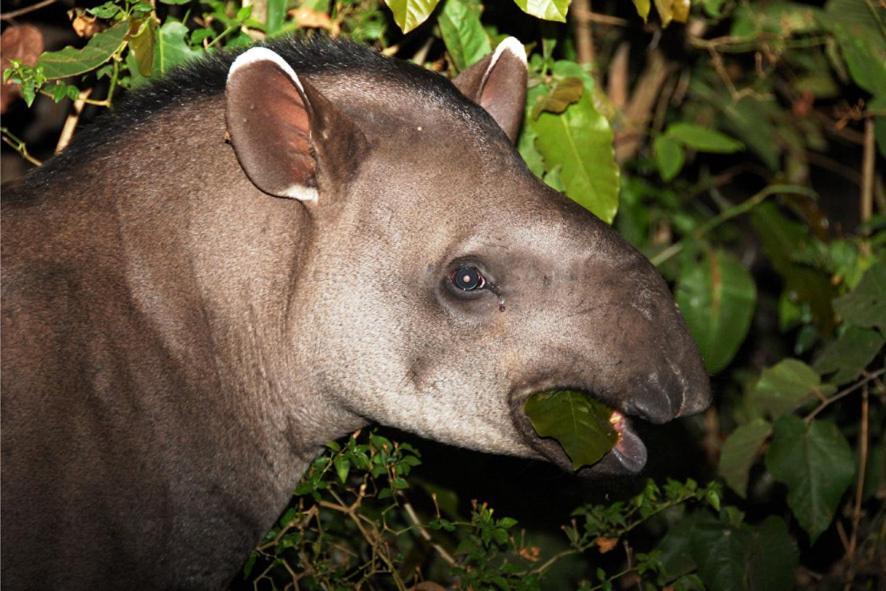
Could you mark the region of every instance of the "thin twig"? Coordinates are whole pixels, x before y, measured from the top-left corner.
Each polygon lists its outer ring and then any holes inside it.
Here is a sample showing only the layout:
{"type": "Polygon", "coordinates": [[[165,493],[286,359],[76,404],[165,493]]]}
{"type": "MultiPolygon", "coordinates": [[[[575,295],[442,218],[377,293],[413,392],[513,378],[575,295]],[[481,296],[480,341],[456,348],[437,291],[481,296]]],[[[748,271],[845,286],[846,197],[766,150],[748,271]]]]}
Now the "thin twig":
{"type": "Polygon", "coordinates": [[[579,63],[593,65],[595,60],[595,50],[594,46],[592,22],[587,18],[587,14],[591,14],[591,4],[590,0],[574,0],[572,4],[572,9],[570,12],[575,28],[575,38],[577,58],[579,63]]]}
{"type": "Polygon", "coordinates": [[[748,212],[761,203],[770,196],[782,193],[801,193],[800,188],[777,184],[768,186],[756,194],[739,204],[722,212],[699,226],[687,237],[673,244],[655,256],[650,259],[654,265],[658,266],[681,252],[687,240],[697,240],[726,221],[748,212]]]}
{"type": "Polygon", "coordinates": [[[629,102],[623,113],[625,126],[617,133],[615,141],[615,152],[617,162],[622,163],[632,158],[641,148],[656,100],[667,79],[673,70],[673,65],[665,59],[664,55],[659,49],[651,49],[648,54],[645,67],[633,87],[633,93],[629,102]]]}
{"type": "Polygon", "coordinates": [[[33,5],[16,10],[0,15],[0,20],[11,20],[34,11],[38,10],[55,3],[59,0],[41,0],[41,1],[33,5]]]}
{"type": "Polygon", "coordinates": [[[875,149],[874,117],[869,117],[865,121],[863,162],[862,167],[862,181],[860,201],[860,208],[861,222],[864,223],[870,220],[873,212],[873,194],[875,167],[875,149]]]}
{"type": "Polygon", "coordinates": [[[411,504],[407,501],[402,504],[409,518],[413,523],[417,529],[421,537],[427,541],[438,553],[446,562],[452,566],[456,566],[456,560],[440,545],[434,542],[430,534],[418,518],[411,504]]]}
{"type": "Polygon", "coordinates": [[[863,387],[870,382],[875,380],[885,373],[886,369],[881,369],[870,374],[858,382],[822,402],[812,411],[805,417],[805,421],[809,423],[825,408],[831,404],[845,397],[863,387]]]}
{"type": "Polygon", "coordinates": [[[844,591],[850,591],[856,571],[855,562],[855,552],[857,547],[858,533],[861,520],[863,493],[868,455],[869,415],[869,406],[868,387],[866,383],[862,392],[862,396],[859,441],[859,457],[854,504],[852,514],[852,530],[847,553],[845,559],[847,563],[847,573],[844,583],[844,591]]]}
{"type": "Polygon", "coordinates": [[[629,20],[604,14],[593,12],[589,7],[586,9],[577,2],[574,2],[569,11],[576,20],[583,20],[603,25],[622,27],[629,25],[629,20]]]}
{"type": "Polygon", "coordinates": [[[87,100],[92,91],[92,88],[87,88],[79,93],[78,99],[74,102],[71,111],[66,119],[54,152],[56,154],[61,153],[69,144],[72,138],[87,100]]]}
{"type": "Polygon", "coordinates": [[[36,166],[41,166],[42,162],[30,154],[24,141],[21,140],[4,127],[0,129],[0,134],[2,134],[2,141],[13,148],[20,156],[30,163],[36,166]]]}

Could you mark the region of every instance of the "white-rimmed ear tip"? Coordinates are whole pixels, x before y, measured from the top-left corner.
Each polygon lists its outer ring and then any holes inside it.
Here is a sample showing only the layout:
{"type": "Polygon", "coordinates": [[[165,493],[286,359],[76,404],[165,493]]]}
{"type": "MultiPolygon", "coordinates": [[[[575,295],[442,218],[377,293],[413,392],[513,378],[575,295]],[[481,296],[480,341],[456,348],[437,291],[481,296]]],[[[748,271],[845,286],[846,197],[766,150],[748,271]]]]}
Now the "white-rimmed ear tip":
{"type": "Polygon", "coordinates": [[[519,59],[522,63],[527,64],[527,57],[524,45],[515,37],[509,36],[500,42],[496,48],[494,54],[492,61],[494,64],[504,51],[507,51],[519,59]]]}
{"type": "Polygon", "coordinates": [[[233,62],[228,71],[227,79],[230,80],[234,73],[240,69],[255,63],[264,61],[273,63],[290,77],[299,89],[303,92],[303,88],[299,78],[289,63],[278,54],[272,50],[265,47],[253,47],[240,54],[233,62]]]}
{"type": "Polygon", "coordinates": [[[280,196],[296,199],[307,203],[312,202],[316,203],[319,199],[319,195],[317,189],[313,187],[308,187],[303,185],[295,184],[280,192],[280,196]]]}

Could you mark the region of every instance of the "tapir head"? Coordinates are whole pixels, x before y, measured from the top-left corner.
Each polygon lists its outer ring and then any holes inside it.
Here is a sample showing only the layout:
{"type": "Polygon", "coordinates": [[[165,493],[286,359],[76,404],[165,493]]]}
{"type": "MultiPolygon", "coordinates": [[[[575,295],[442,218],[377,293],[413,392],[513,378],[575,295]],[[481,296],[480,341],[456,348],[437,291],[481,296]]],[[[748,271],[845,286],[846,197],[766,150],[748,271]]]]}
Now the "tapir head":
{"type": "MultiPolygon", "coordinates": [[[[567,459],[556,443],[537,437],[522,408],[530,393],[555,388],[578,389],[618,410],[621,415],[659,423],[706,408],[710,391],[702,363],[667,287],[648,260],[593,215],[532,177],[513,147],[523,115],[527,76],[524,48],[509,38],[491,55],[450,82],[416,67],[362,53],[358,67],[335,64],[299,72],[270,48],[256,48],[241,55],[230,68],[226,94],[228,131],[239,162],[252,183],[271,196],[294,198],[293,207],[305,207],[310,220],[304,262],[292,282],[291,343],[301,380],[344,412],[452,444],[491,452],[546,458],[568,467],[567,459]]],[[[594,470],[609,472],[637,472],[646,462],[646,448],[630,427],[630,417],[621,424],[620,442],[594,470]]]]}

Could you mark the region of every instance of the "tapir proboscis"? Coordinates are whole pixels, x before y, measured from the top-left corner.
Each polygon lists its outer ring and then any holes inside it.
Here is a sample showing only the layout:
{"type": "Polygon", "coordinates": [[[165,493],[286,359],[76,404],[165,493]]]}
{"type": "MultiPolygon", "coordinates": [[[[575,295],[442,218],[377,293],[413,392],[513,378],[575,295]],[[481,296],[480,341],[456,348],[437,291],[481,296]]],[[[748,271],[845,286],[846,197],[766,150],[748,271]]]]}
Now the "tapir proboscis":
{"type": "MultiPolygon", "coordinates": [[[[522,408],[528,394],[554,388],[580,389],[627,415],[659,424],[709,405],[709,384],[703,365],[664,281],[645,258],[594,216],[534,178],[512,146],[523,118],[527,76],[524,48],[512,38],[453,80],[342,41],[285,41],[199,61],[133,94],[119,109],[83,131],[69,148],[2,195],[2,577],[6,589],[218,589],[226,585],[285,505],[302,472],[324,443],[374,421],[443,442],[479,450],[569,463],[555,441],[537,438],[522,408]]],[[[636,473],[646,461],[646,448],[626,420],[617,445],[593,471],[636,473]]]]}

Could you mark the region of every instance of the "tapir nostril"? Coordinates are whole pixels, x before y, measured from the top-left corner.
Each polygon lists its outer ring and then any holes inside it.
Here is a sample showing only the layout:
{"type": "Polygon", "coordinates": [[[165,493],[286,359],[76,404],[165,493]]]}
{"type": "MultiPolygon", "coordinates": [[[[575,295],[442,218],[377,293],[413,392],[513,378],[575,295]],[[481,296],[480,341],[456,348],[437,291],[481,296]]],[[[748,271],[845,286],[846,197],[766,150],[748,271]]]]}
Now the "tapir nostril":
{"type": "Polygon", "coordinates": [[[640,418],[653,423],[664,423],[674,418],[676,413],[672,406],[670,398],[662,391],[652,391],[647,389],[635,391],[631,393],[631,400],[627,401],[624,410],[626,414],[640,418]]]}
{"type": "Polygon", "coordinates": [[[667,372],[654,372],[644,375],[638,375],[633,378],[627,391],[623,407],[625,413],[653,423],[662,423],[672,420],[677,414],[679,409],[683,402],[682,395],[682,385],[678,377],[667,372]]]}

